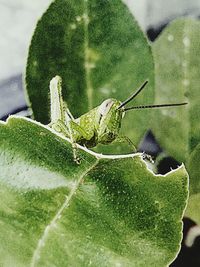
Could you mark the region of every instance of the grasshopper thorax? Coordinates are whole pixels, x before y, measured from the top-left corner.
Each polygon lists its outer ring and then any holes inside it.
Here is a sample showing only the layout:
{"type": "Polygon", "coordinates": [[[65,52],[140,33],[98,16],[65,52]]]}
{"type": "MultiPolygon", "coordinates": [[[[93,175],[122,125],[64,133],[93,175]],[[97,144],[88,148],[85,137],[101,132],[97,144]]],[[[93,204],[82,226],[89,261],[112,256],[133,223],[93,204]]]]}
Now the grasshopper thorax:
{"type": "Polygon", "coordinates": [[[96,117],[96,129],[98,138],[98,142],[104,144],[111,143],[118,136],[121,125],[121,121],[124,115],[125,114],[124,109],[118,109],[118,108],[121,104],[121,102],[115,99],[107,99],[97,108],[96,117]]]}

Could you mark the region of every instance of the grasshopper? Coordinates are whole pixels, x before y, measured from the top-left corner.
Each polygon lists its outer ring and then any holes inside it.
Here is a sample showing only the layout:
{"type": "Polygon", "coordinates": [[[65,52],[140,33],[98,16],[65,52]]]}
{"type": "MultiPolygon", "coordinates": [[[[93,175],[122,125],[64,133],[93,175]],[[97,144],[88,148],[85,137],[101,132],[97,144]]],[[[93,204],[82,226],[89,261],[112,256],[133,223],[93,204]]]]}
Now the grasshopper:
{"type": "Polygon", "coordinates": [[[70,138],[72,146],[73,152],[74,161],[79,164],[80,160],[77,156],[77,143],[88,148],[94,147],[98,144],[107,144],[111,143],[119,138],[120,140],[124,140],[134,147],[133,143],[131,141],[128,137],[124,136],[120,137],[119,133],[121,126],[121,122],[126,112],[130,110],[137,109],[156,108],[176,106],[181,106],[188,103],[168,104],[157,105],[141,106],[136,106],[125,108],[126,104],[133,100],[145,87],[149,81],[145,81],[138,90],[129,97],[129,98],[122,102],[116,99],[111,98],[103,101],[101,105],[94,108],[88,112],[79,117],[75,119],[68,108],[67,104],[63,101],[62,94],[62,80],[60,76],[55,76],[50,82],[50,90],[51,112],[51,122],[49,126],[56,131],[69,138],[70,138]]]}

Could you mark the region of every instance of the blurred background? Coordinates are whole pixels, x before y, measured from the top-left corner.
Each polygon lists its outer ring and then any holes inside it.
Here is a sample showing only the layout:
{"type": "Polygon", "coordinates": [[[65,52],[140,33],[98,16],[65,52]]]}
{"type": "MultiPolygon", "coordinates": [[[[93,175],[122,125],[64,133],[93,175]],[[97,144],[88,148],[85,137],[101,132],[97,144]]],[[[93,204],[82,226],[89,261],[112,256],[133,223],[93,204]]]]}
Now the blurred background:
{"type": "MultiPolygon", "coordinates": [[[[4,120],[11,114],[30,115],[30,111],[28,110],[23,89],[23,75],[24,73],[29,44],[37,21],[48,6],[53,1],[49,0],[0,0],[0,33],[1,37],[0,42],[0,119],[4,120]]],[[[151,43],[155,40],[164,27],[171,21],[176,18],[182,16],[188,16],[198,18],[200,17],[200,0],[170,0],[166,1],[160,0],[156,0],[152,1],[148,0],[124,0],[138,21],[141,27],[147,34],[151,43]]],[[[200,236],[197,236],[192,247],[186,247],[184,241],[191,228],[197,225],[188,218],[184,218],[184,238],[182,244],[182,248],[178,258],[171,266],[176,267],[200,267],[200,236]]],[[[150,147],[152,151],[146,151],[150,154],[157,154],[162,151],[151,132],[148,132],[140,144],[140,149],[143,150],[143,147],[150,147]]],[[[168,171],[173,164],[178,165],[171,159],[164,163],[164,169],[167,168],[163,173],[168,171]]]]}

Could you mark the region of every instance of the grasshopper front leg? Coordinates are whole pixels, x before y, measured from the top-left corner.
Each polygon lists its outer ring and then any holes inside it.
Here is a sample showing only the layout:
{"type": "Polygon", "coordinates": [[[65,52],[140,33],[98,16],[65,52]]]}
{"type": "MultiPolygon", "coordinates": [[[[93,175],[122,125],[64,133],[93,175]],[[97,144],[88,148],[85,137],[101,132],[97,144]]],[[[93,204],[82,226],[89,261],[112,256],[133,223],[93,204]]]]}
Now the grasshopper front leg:
{"type": "Polygon", "coordinates": [[[56,131],[70,138],[72,145],[73,154],[74,160],[78,165],[80,162],[79,158],[77,156],[77,146],[73,137],[73,133],[70,125],[70,121],[74,119],[72,115],[68,109],[66,104],[64,102],[62,96],[62,80],[60,76],[56,76],[51,80],[50,85],[50,89],[51,109],[51,122],[49,126],[56,131]]]}
{"type": "Polygon", "coordinates": [[[125,143],[127,143],[130,148],[131,148],[132,152],[136,152],[137,151],[135,145],[133,143],[127,136],[123,135],[118,135],[118,137],[113,141],[116,142],[122,143],[120,142],[125,143]]]}

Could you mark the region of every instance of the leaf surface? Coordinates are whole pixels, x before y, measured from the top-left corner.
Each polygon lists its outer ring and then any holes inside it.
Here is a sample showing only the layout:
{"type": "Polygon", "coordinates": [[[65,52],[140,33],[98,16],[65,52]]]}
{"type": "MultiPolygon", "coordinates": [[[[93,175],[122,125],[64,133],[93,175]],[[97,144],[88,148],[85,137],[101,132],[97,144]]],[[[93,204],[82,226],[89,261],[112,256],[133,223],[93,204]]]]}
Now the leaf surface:
{"type": "Polygon", "coordinates": [[[196,223],[200,224],[200,216],[199,212],[200,206],[200,161],[200,144],[198,145],[197,145],[193,152],[191,154],[187,163],[187,168],[189,172],[190,176],[190,197],[188,203],[188,205],[186,211],[186,216],[187,216],[193,219],[196,223]]]}
{"type": "MultiPolygon", "coordinates": [[[[38,23],[30,46],[26,72],[26,86],[31,106],[36,120],[46,124],[49,122],[49,82],[56,75],[60,75],[63,80],[63,97],[72,113],[76,118],[93,108],[99,105],[107,98],[115,98],[122,101],[129,97],[146,79],[149,79],[148,89],[141,94],[138,98],[134,100],[134,104],[152,104],[154,100],[154,67],[152,53],[146,37],[138,26],[128,8],[121,0],[111,1],[104,0],[100,1],[94,0],[77,1],[63,0],[56,0],[50,6],[38,23]]],[[[139,112],[131,112],[127,114],[123,122],[122,128],[124,133],[137,145],[139,140],[148,128],[150,124],[150,114],[147,110],[139,112]]]]}
{"type": "Polygon", "coordinates": [[[165,176],[155,175],[147,169],[146,165],[137,154],[116,156],[106,156],[90,152],[84,148],[78,149],[82,164],[78,165],[73,161],[71,145],[67,140],[61,137],[45,126],[25,118],[10,117],[7,123],[0,124],[0,231],[0,266],[77,266],[156,266],[163,267],[173,260],[177,253],[182,235],[182,224],[181,220],[185,206],[188,192],[187,183],[187,173],[183,166],[165,176]]]}
{"type": "Polygon", "coordinates": [[[179,19],[171,23],[161,34],[153,46],[153,51],[155,60],[156,90],[155,102],[160,104],[163,103],[173,103],[188,102],[188,106],[179,107],[175,108],[161,109],[156,112],[154,123],[154,131],[162,147],[167,150],[167,152],[181,162],[186,160],[192,151],[200,141],[200,125],[199,121],[200,107],[199,102],[200,92],[199,87],[200,67],[199,69],[200,61],[200,44],[199,40],[200,32],[200,22],[192,19],[179,19]]]}

